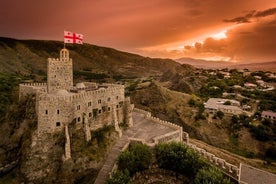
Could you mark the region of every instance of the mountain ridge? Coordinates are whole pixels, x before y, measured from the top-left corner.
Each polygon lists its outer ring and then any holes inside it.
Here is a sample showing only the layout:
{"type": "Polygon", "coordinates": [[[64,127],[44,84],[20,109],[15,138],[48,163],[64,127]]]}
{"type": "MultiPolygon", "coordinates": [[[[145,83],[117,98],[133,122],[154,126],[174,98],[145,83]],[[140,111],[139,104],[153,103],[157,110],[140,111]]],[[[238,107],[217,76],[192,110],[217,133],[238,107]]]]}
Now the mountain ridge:
{"type": "Polygon", "coordinates": [[[181,57],[183,58],[175,59],[175,61],[181,64],[188,64],[193,66],[197,68],[210,69],[220,69],[225,68],[238,69],[242,69],[246,68],[250,70],[256,71],[261,70],[265,70],[275,72],[276,70],[276,61],[257,62],[249,63],[238,63],[227,61],[213,61],[201,59],[197,59],[186,57],[181,57]]]}

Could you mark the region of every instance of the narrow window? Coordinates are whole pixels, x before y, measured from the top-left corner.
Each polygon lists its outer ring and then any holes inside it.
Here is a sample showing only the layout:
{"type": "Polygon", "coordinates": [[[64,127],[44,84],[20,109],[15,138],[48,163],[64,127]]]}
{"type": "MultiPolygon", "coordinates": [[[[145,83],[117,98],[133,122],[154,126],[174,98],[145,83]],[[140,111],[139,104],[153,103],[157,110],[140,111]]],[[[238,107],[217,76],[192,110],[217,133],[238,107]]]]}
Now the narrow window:
{"type": "Polygon", "coordinates": [[[107,100],[109,102],[111,99],[109,96],[107,100]]]}
{"type": "Polygon", "coordinates": [[[101,110],[100,111],[99,109],[98,114],[101,114],[101,110]]]}
{"type": "Polygon", "coordinates": [[[56,122],[56,127],[59,127],[60,126],[60,122],[56,122]]]}
{"type": "Polygon", "coordinates": [[[45,114],[48,114],[48,110],[45,110],[45,114]]]}
{"type": "Polygon", "coordinates": [[[99,99],[98,102],[98,104],[101,104],[101,99],[99,99]]]}
{"type": "Polygon", "coordinates": [[[79,118],[78,116],[78,122],[82,121],[81,120],[80,116],[79,118]]]}
{"type": "Polygon", "coordinates": [[[108,107],[108,111],[112,110],[110,109],[112,108],[108,107]]]}
{"type": "Polygon", "coordinates": [[[57,110],[57,114],[59,114],[59,110],[57,110]]]}
{"type": "Polygon", "coordinates": [[[118,104],[117,106],[116,104],[116,108],[119,108],[118,104]]]}
{"type": "Polygon", "coordinates": [[[116,99],[119,99],[118,95],[117,97],[116,95],[116,99]]]}
{"type": "Polygon", "coordinates": [[[89,114],[89,117],[93,116],[92,115],[91,111],[89,114]]]}
{"type": "Polygon", "coordinates": [[[89,107],[93,104],[91,102],[88,102],[88,107],[89,107]]]}
{"type": "Polygon", "coordinates": [[[78,105],[77,108],[77,110],[80,110],[80,105],[78,105]]]}

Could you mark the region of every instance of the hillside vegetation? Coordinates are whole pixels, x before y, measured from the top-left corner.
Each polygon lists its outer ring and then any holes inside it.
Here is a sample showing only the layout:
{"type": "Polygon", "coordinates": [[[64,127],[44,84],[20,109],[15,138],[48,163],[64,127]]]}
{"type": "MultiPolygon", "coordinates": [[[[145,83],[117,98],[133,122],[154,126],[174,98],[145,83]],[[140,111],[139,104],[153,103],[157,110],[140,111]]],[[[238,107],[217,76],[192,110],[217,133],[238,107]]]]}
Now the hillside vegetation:
{"type": "MultiPolygon", "coordinates": [[[[180,64],[173,61],[174,60],[166,59],[150,58],[119,51],[111,48],[106,48],[88,44],[84,44],[82,45],[69,45],[65,47],[70,50],[70,57],[73,58],[74,71],[83,72],[84,75],[89,76],[89,73],[106,74],[102,77],[108,76],[117,78],[124,77],[134,77],[157,76],[162,75],[163,72],[180,66],[180,64]]],[[[5,72],[26,75],[35,75],[46,76],[46,66],[47,58],[59,58],[59,50],[63,48],[63,42],[55,41],[25,40],[19,40],[7,38],[0,38],[0,72],[5,72]]]]}

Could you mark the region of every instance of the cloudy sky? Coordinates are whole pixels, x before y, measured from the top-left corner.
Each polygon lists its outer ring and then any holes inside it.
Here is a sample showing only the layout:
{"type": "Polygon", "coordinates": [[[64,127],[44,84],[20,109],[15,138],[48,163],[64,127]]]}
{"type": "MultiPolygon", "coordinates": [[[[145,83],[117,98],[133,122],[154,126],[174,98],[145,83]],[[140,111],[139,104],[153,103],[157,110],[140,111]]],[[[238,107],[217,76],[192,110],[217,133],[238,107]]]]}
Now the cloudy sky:
{"type": "Polygon", "coordinates": [[[270,0],[158,0],[46,0],[0,0],[0,36],[17,38],[22,39],[32,39],[63,40],[63,31],[66,30],[83,34],[86,43],[94,44],[102,46],[106,46],[151,57],[163,57],[176,58],[185,57],[202,58],[212,60],[218,60],[244,62],[256,62],[276,60],[276,0],[270,0]]]}

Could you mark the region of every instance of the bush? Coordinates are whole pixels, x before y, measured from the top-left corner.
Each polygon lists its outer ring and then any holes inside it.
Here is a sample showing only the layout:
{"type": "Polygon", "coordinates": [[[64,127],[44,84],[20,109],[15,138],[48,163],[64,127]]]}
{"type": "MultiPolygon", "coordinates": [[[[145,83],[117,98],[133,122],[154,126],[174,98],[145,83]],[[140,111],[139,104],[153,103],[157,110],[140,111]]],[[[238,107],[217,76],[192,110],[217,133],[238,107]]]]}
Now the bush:
{"type": "Polygon", "coordinates": [[[190,107],[194,107],[196,105],[196,101],[192,98],[188,101],[188,103],[190,107]]]}
{"type": "Polygon", "coordinates": [[[216,114],[219,119],[223,119],[224,115],[225,114],[221,111],[217,111],[217,113],[216,114]]]}
{"type": "Polygon", "coordinates": [[[205,167],[201,169],[200,169],[196,175],[194,182],[194,184],[231,184],[230,180],[225,178],[221,172],[217,169],[213,167],[205,167]]]}
{"type": "Polygon", "coordinates": [[[273,145],[269,147],[266,151],[265,156],[270,158],[276,160],[276,145],[273,145]]]}
{"type": "Polygon", "coordinates": [[[156,157],[159,165],[161,168],[171,170],[181,174],[183,174],[191,178],[193,178],[197,172],[204,164],[199,158],[199,155],[193,150],[180,143],[178,143],[172,142],[174,143],[160,144],[155,147],[155,149],[156,157]]]}
{"type": "Polygon", "coordinates": [[[256,139],[262,141],[266,141],[270,140],[270,137],[269,130],[266,126],[262,125],[257,125],[259,126],[253,126],[253,128],[251,130],[253,134],[256,139]]]}
{"type": "Polygon", "coordinates": [[[130,177],[129,173],[126,169],[124,172],[120,171],[118,171],[114,173],[113,173],[111,178],[108,178],[106,183],[109,184],[127,184],[129,183],[131,178],[130,177]]]}
{"type": "Polygon", "coordinates": [[[122,171],[124,170],[128,170],[130,175],[131,176],[135,174],[135,173],[149,168],[150,162],[151,164],[152,154],[150,149],[148,146],[141,144],[135,144],[130,146],[129,150],[127,150],[121,153],[118,159],[118,169],[122,171]]]}
{"type": "Polygon", "coordinates": [[[223,104],[226,105],[231,105],[231,102],[229,101],[227,101],[223,104]]]}

